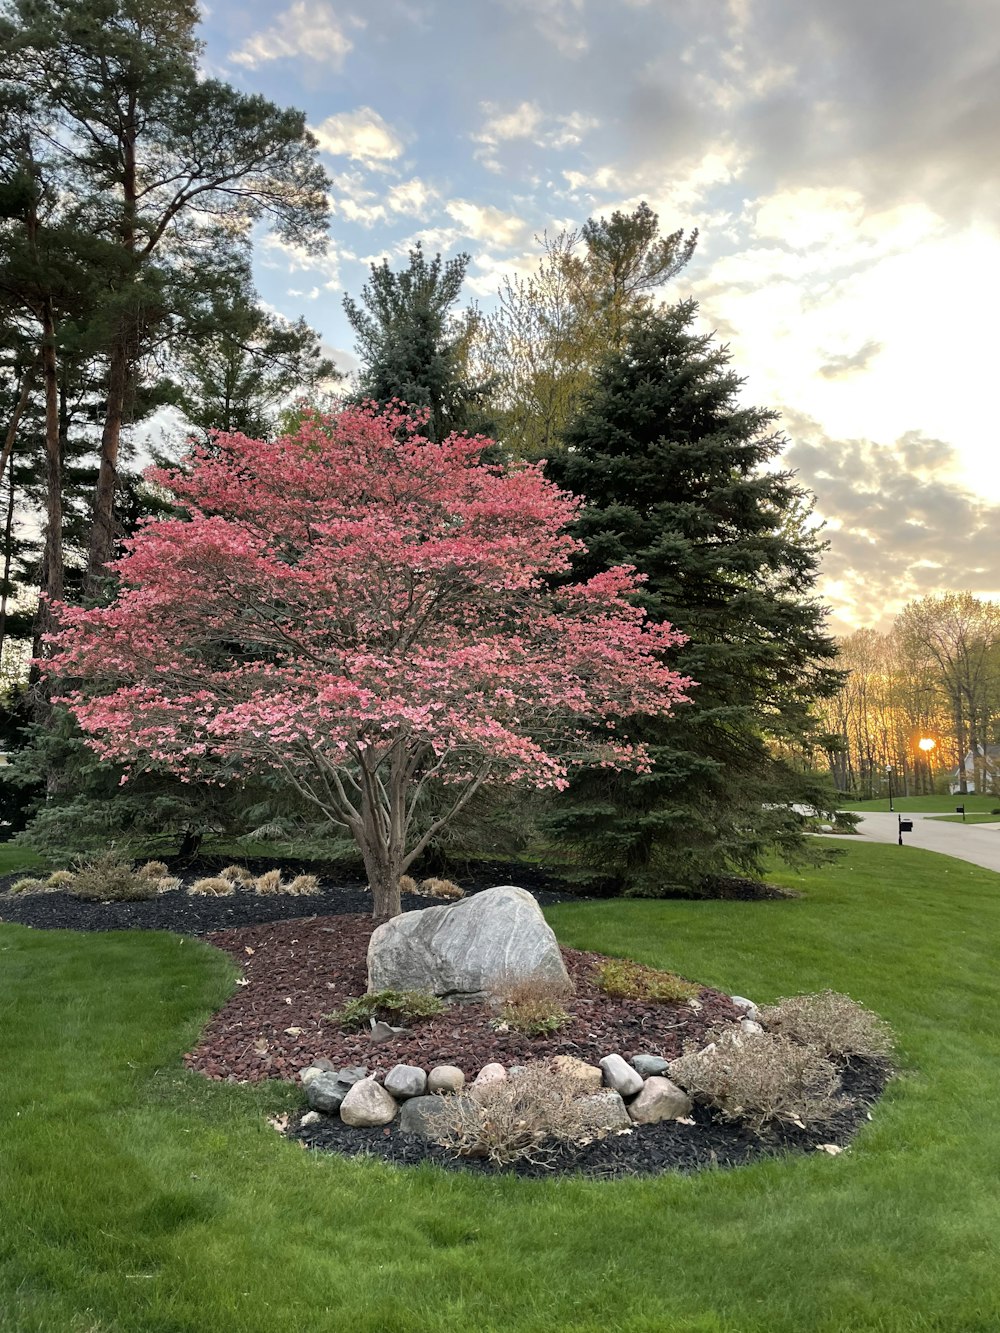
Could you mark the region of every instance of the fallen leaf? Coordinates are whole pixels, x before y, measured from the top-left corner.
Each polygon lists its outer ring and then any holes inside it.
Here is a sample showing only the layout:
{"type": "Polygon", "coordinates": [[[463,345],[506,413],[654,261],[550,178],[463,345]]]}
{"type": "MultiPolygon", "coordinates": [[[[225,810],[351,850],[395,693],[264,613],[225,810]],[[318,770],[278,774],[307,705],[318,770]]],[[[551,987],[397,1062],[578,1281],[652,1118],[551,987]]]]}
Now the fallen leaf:
{"type": "Polygon", "coordinates": [[[284,1134],[287,1129],[289,1121],[289,1117],[287,1113],[282,1113],[268,1119],[268,1124],[278,1132],[284,1134]]]}
{"type": "Polygon", "coordinates": [[[237,978],[236,984],[239,986],[248,986],[250,983],[249,979],[245,977],[237,978]]]}
{"type": "Polygon", "coordinates": [[[256,952],[253,948],[249,946],[245,946],[245,953],[252,956],[256,952]]]}
{"type": "Polygon", "coordinates": [[[293,1027],[285,1028],[285,1034],[291,1036],[296,1037],[302,1034],[303,1030],[301,1027],[293,1027]]]}
{"type": "Polygon", "coordinates": [[[687,1117],[676,1117],[674,1122],[690,1126],[694,1126],[696,1122],[693,1118],[687,1117]]]}
{"type": "Polygon", "coordinates": [[[822,1151],[832,1156],[835,1156],[841,1154],[843,1150],[839,1145],[833,1144],[821,1144],[817,1146],[817,1151],[822,1151]]]}

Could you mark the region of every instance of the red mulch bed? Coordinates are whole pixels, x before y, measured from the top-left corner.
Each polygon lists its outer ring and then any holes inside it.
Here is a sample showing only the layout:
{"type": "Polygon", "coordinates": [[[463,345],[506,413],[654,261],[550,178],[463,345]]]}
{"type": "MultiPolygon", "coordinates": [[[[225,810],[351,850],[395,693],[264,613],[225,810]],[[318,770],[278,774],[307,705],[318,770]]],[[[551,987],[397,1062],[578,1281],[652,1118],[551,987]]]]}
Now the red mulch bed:
{"type": "Polygon", "coordinates": [[[491,1060],[508,1066],[567,1053],[592,1063],[609,1054],[651,1053],[669,1059],[680,1054],[685,1040],[699,1041],[709,1026],[741,1016],[725,994],[707,988],[701,990],[697,1005],[646,1003],[609,997],[596,987],[591,976],[602,955],[563,948],[562,952],[577,992],[566,1004],[571,1021],[558,1032],[537,1038],[492,1029],[493,1010],[485,1005],[454,1006],[440,1016],[413,1025],[409,1034],[377,1045],[363,1032],[345,1032],[324,1017],[367,989],[366,950],[374,924],[370,916],[355,914],[277,922],[210,933],[203,937],[235,958],[247,981],[209,1023],[198,1046],[186,1058],[187,1065],[213,1078],[232,1081],[291,1080],[316,1058],[325,1057],[337,1068],[362,1064],[381,1076],[399,1062],[428,1068],[443,1063],[458,1065],[469,1079],[491,1060]]]}

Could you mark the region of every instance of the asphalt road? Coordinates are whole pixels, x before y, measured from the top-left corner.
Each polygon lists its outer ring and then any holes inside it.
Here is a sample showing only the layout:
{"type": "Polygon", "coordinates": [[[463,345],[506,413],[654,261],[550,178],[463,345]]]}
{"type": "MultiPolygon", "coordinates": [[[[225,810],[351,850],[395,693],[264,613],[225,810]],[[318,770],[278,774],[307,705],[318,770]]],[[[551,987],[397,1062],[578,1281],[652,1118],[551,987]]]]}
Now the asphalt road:
{"type": "MultiPolygon", "coordinates": [[[[1000,823],[969,824],[942,822],[924,814],[904,813],[902,817],[913,821],[913,832],[903,834],[904,844],[918,847],[958,858],[1000,873],[1000,823]]],[[[889,813],[869,813],[862,815],[858,828],[860,835],[876,842],[894,843],[898,841],[898,815],[889,813]]]]}

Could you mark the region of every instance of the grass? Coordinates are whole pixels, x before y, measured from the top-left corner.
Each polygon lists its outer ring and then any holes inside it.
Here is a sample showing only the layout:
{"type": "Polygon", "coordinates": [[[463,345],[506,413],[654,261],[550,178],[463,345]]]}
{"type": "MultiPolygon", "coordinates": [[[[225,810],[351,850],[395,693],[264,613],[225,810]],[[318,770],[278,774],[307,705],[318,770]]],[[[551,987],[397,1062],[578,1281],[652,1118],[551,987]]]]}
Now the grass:
{"type": "MultiPolygon", "coordinates": [[[[936,812],[954,813],[956,807],[964,804],[967,812],[989,812],[1000,807],[1000,796],[992,794],[963,795],[893,796],[893,811],[928,813],[936,812]]],[[[839,804],[839,808],[846,811],[869,812],[889,812],[889,802],[887,797],[864,801],[843,800],[839,804]]]]}
{"type": "Polygon", "coordinates": [[[0,1111],[0,1330],[9,1333],[289,1333],[350,1329],[358,1333],[615,1333],[994,1333],[1000,1325],[1000,1031],[999,1025],[1000,875],[913,848],[848,844],[835,864],[799,874],[775,867],[769,877],[804,891],[800,899],[764,903],[630,902],[563,904],[547,913],[565,943],[637,958],[763,1000],[828,986],[845,991],[888,1018],[900,1035],[904,1070],[849,1153],[769,1162],[737,1171],[618,1181],[487,1179],[306,1154],[268,1129],[264,1116],[299,1102],[294,1089],[211,1084],[180,1069],[180,1054],[234,984],[230,962],[204,945],[160,934],[74,935],[0,926],[0,1030],[5,1035],[0,1111]]]}
{"type": "Polygon", "coordinates": [[[24,870],[43,868],[45,864],[44,859],[31,850],[8,843],[0,843],[0,876],[9,874],[24,870]]]}
{"type": "Polygon", "coordinates": [[[963,821],[963,815],[934,815],[930,817],[933,822],[943,822],[976,824],[991,823],[1000,823],[1000,814],[988,812],[968,813],[963,821]]]}

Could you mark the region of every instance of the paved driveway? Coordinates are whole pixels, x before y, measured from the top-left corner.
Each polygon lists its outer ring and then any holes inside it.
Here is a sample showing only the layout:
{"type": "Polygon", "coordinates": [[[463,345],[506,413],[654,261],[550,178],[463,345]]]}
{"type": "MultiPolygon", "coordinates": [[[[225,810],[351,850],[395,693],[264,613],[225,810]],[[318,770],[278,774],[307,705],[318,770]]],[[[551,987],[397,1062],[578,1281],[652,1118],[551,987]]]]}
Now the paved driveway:
{"type": "MultiPolygon", "coordinates": [[[[904,812],[903,818],[913,820],[913,832],[903,834],[904,844],[923,848],[968,861],[985,868],[1000,872],[1000,823],[981,824],[967,824],[942,822],[927,815],[904,812]]],[[[878,842],[896,843],[898,839],[897,815],[888,813],[869,813],[862,815],[858,828],[861,836],[878,842]]]]}

